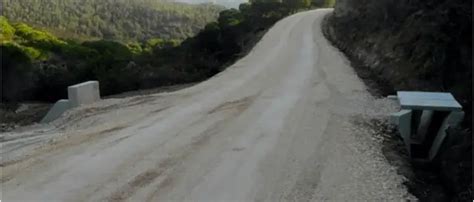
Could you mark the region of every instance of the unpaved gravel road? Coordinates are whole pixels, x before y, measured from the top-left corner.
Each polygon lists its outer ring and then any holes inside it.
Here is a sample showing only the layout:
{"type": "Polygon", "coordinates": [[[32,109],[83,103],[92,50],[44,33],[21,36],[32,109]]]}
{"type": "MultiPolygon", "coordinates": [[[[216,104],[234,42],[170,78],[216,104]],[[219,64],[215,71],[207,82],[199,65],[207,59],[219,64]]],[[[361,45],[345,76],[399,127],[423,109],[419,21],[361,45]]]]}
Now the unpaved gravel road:
{"type": "Polygon", "coordinates": [[[367,91],[363,83],[356,75],[343,55],[330,45],[321,33],[321,21],[332,10],[317,10],[295,14],[280,21],[269,31],[249,55],[213,78],[189,88],[173,92],[119,99],[109,99],[68,112],[63,118],[50,125],[40,125],[14,132],[1,134],[2,157],[1,194],[5,201],[221,201],[278,201],[363,200],[401,200],[413,198],[402,184],[404,180],[382,155],[380,142],[371,137],[371,129],[358,123],[375,118],[383,118],[396,107],[390,101],[374,98],[367,91]]]}

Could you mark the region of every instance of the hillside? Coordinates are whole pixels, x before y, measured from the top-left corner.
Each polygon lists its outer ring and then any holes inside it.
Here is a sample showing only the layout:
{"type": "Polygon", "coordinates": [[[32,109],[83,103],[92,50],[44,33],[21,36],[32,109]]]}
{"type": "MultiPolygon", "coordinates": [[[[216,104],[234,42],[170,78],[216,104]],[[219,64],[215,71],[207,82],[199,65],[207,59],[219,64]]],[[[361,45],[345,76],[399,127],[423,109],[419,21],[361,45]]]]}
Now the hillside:
{"type": "Polygon", "coordinates": [[[365,66],[369,67],[379,78],[384,80],[394,90],[417,90],[448,91],[454,94],[467,111],[471,111],[472,98],[471,94],[472,62],[472,46],[471,41],[472,11],[470,2],[461,0],[447,1],[430,0],[425,2],[401,2],[389,0],[382,1],[372,0],[366,0],[362,3],[348,0],[339,0],[334,13],[329,20],[329,37],[352,58],[359,60],[365,66]]]}
{"type": "Polygon", "coordinates": [[[468,129],[453,129],[436,160],[433,164],[420,169],[414,182],[409,184],[411,191],[423,201],[443,201],[440,196],[446,197],[445,201],[467,201],[472,199],[472,153],[472,133],[468,130],[472,128],[472,38],[472,1],[455,0],[398,1],[394,0],[338,0],[334,12],[327,20],[326,36],[350,58],[361,77],[366,79],[376,87],[384,87],[380,89],[383,95],[391,94],[398,90],[451,92],[463,106],[466,113],[463,126],[468,129]]]}
{"type": "MultiPolygon", "coordinates": [[[[82,41],[61,38],[50,32],[36,28],[24,23],[16,23],[4,17],[0,18],[1,33],[0,42],[2,61],[1,83],[2,101],[6,103],[15,103],[29,101],[41,101],[54,102],[59,99],[66,97],[66,90],[67,86],[89,80],[96,80],[100,81],[101,93],[105,96],[133,90],[153,88],[161,86],[201,81],[210,77],[226,68],[231,63],[247,54],[263,35],[274,23],[298,9],[282,3],[274,2],[258,2],[250,4],[243,4],[237,9],[230,9],[220,12],[217,22],[208,23],[198,34],[181,41],[163,38],[154,38],[139,42],[120,42],[102,39],[82,41]]],[[[296,6],[309,6],[307,5],[292,5],[296,6]]]]}
{"type": "Polygon", "coordinates": [[[217,73],[223,65],[235,60],[243,50],[248,50],[256,41],[263,31],[287,14],[281,5],[274,3],[273,7],[265,5],[243,6],[243,11],[232,9],[221,12],[218,22],[210,23],[198,34],[183,41],[180,46],[178,41],[159,38],[154,38],[142,42],[126,43],[101,39],[97,40],[80,41],[68,39],[62,39],[47,31],[41,30],[24,23],[16,23],[5,17],[0,18],[1,33],[0,38],[1,55],[3,59],[1,75],[2,81],[2,101],[13,103],[26,100],[55,101],[66,96],[66,86],[89,80],[99,80],[102,94],[108,95],[127,91],[180,83],[199,81],[217,73]],[[282,13],[271,16],[263,15],[276,9],[280,9],[282,13]]]}
{"type": "Polygon", "coordinates": [[[249,2],[247,1],[249,0],[175,0],[178,2],[182,2],[195,4],[206,3],[212,3],[224,6],[227,8],[238,8],[240,4],[249,2]]]}
{"type": "Polygon", "coordinates": [[[167,39],[183,39],[194,35],[208,23],[216,20],[218,14],[224,7],[211,4],[204,4],[194,5],[182,3],[177,3],[161,0],[54,0],[42,1],[20,0],[3,0],[3,15],[13,22],[23,22],[39,28],[45,29],[62,38],[91,39],[95,38],[120,40],[125,41],[139,41],[157,37],[167,39]]]}

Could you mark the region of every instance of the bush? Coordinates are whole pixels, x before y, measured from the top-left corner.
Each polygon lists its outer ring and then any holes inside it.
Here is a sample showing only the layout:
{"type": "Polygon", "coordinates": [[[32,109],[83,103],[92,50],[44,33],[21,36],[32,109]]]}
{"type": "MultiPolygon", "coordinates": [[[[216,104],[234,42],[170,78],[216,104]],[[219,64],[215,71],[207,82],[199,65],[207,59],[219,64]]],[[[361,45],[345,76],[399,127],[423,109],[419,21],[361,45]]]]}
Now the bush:
{"type": "MultiPolygon", "coordinates": [[[[7,87],[2,86],[2,90],[7,88],[9,92],[2,96],[2,100],[15,101],[32,100],[53,101],[66,97],[66,90],[67,86],[89,80],[99,80],[102,95],[108,95],[127,91],[179,83],[200,81],[217,73],[240,57],[254,45],[267,29],[280,19],[290,14],[285,4],[274,2],[258,2],[251,4],[243,4],[238,9],[230,9],[221,12],[217,22],[207,24],[204,29],[195,36],[182,41],[174,39],[160,38],[152,38],[144,42],[130,42],[126,44],[117,41],[107,40],[86,41],[82,43],[72,40],[63,40],[47,32],[38,30],[23,23],[16,24],[12,28],[17,31],[11,37],[11,29],[6,29],[2,34],[14,40],[9,44],[4,44],[8,58],[2,66],[3,74],[8,76],[7,87]],[[19,80],[25,83],[14,83],[19,80]]],[[[10,24],[5,18],[1,18],[0,23],[5,27],[10,24]]],[[[119,33],[105,29],[102,33],[115,35],[119,33]]]]}
{"type": "Polygon", "coordinates": [[[30,98],[29,94],[32,87],[32,83],[34,82],[33,70],[30,57],[22,50],[22,48],[12,43],[9,43],[0,45],[0,55],[2,59],[1,66],[0,76],[1,82],[1,102],[14,102],[30,98]]]}

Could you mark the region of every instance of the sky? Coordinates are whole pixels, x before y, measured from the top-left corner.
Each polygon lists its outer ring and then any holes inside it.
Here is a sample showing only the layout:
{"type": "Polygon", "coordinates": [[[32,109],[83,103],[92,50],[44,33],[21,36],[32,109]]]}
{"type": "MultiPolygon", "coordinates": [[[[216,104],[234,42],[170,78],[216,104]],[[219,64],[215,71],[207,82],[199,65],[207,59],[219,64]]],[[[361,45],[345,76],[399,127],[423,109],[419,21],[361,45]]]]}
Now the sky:
{"type": "Polygon", "coordinates": [[[241,3],[248,2],[248,0],[175,0],[177,1],[189,3],[200,3],[211,2],[213,3],[222,5],[229,8],[238,8],[238,7],[241,3]]]}

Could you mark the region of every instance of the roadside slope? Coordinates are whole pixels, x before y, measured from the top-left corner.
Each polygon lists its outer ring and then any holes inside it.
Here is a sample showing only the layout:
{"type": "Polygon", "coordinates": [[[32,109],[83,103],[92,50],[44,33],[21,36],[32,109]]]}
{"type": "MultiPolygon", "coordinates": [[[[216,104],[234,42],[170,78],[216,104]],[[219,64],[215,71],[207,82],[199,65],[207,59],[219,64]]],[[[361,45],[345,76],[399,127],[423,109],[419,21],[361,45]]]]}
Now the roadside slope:
{"type": "Polygon", "coordinates": [[[375,118],[382,119],[395,108],[390,101],[377,99],[371,96],[362,82],[355,74],[342,54],[328,44],[321,31],[321,20],[332,10],[317,10],[295,14],[282,20],[271,29],[248,56],[209,80],[181,91],[126,99],[106,100],[93,106],[85,107],[72,112],[48,128],[41,128],[16,134],[2,134],[2,138],[18,136],[26,137],[2,143],[2,198],[7,200],[114,201],[172,201],[195,200],[199,201],[220,200],[257,201],[378,200],[400,200],[412,198],[402,184],[404,180],[382,156],[380,143],[368,135],[372,131],[359,123],[375,118]],[[41,148],[20,145],[23,139],[36,138],[43,143],[41,148]]]}
{"type": "Polygon", "coordinates": [[[419,91],[429,91],[450,92],[463,107],[465,114],[463,123],[460,128],[450,128],[448,137],[432,163],[428,166],[421,166],[413,165],[415,174],[408,184],[410,192],[419,197],[422,201],[442,198],[443,195],[448,200],[463,201],[472,200],[472,104],[472,1],[455,0],[449,1],[428,0],[424,1],[364,0],[359,1],[345,0],[338,0],[334,11],[326,20],[324,30],[330,41],[349,57],[358,74],[370,85],[384,95],[393,94],[398,90],[419,91]]]}

